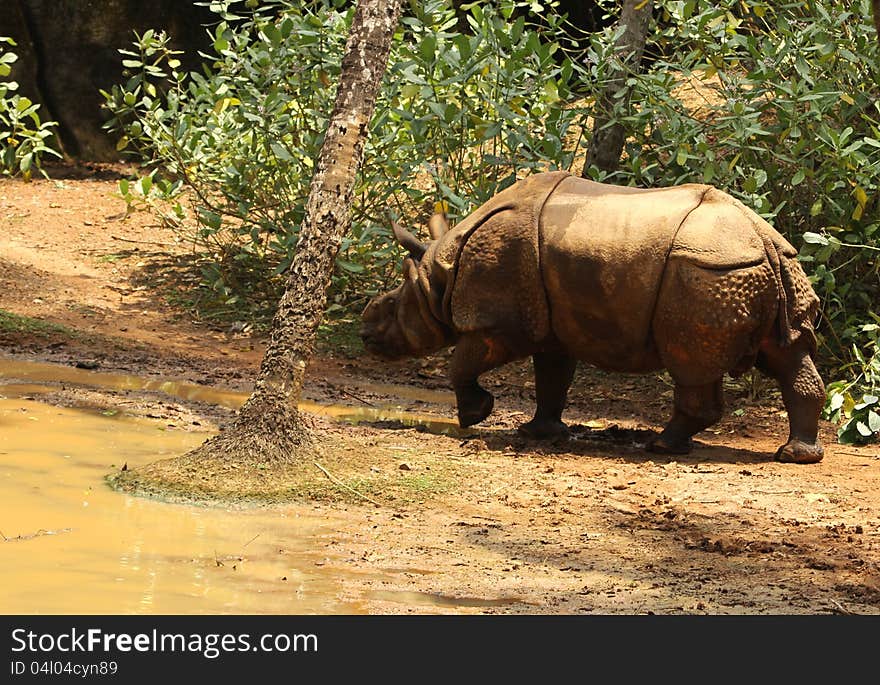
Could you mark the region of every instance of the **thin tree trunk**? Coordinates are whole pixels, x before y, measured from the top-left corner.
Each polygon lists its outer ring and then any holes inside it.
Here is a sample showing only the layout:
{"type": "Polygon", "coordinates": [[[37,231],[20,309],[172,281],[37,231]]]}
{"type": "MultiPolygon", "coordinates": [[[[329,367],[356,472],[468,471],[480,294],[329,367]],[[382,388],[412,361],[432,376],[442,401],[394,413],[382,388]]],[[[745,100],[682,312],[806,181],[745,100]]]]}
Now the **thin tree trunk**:
{"type": "Polygon", "coordinates": [[[343,57],[337,96],[311,185],[304,218],[287,282],[272,324],[270,337],[253,393],[230,426],[192,452],[190,456],[210,458],[234,458],[249,461],[291,460],[313,443],[313,435],[296,406],[300,398],[306,365],[313,352],[315,335],[324,313],[327,287],[341,242],[350,225],[350,208],[356,175],[362,159],[365,140],[401,11],[401,0],[359,0],[343,57]]]}
{"type": "Polygon", "coordinates": [[[872,0],[872,11],[874,24],[878,43],[880,43],[880,0],[872,0]]]}
{"type": "Polygon", "coordinates": [[[629,74],[638,72],[642,58],[653,8],[653,0],[624,0],[618,24],[626,28],[616,43],[615,51],[621,65],[613,67],[607,86],[596,104],[593,130],[582,175],[586,177],[591,166],[595,166],[609,174],[618,168],[625,139],[625,130],[622,124],[612,122],[616,104],[620,102],[628,103],[628,94],[621,95],[621,91],[627,91],[626,80],[629,74]]]}

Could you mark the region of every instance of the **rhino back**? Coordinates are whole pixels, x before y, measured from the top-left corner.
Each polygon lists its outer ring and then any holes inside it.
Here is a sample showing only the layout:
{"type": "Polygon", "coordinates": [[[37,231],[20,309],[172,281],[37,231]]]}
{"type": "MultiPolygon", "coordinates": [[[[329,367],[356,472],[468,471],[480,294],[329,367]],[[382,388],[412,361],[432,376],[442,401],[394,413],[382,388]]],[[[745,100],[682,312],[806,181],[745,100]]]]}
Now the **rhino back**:
{"type": "Polygon", "coordinates": [[[699,204],[708,187],[694,184],[648,190],[608,185],[573,177],[562,182],[544,206],[541,224],[541,269],[549,303],[552,331],[573,356],[608,369],[628,371],[648,370],[660,366],[651,335],[651,322],[666,261],[676,233],[687,217],[699,204]]]}
{"type": "Polygon", "coordinates": [[[687,217],[676,234],[670,254],[670,258],[682,258],[697,266],[712,269],[728,269],[754,266],[766,260],[764,237],[768,238],[778,252],[790,257],[796,254],[794,248],[762,218],[733,197],[718,189],[707,187],[699,205],[687,217]]]}

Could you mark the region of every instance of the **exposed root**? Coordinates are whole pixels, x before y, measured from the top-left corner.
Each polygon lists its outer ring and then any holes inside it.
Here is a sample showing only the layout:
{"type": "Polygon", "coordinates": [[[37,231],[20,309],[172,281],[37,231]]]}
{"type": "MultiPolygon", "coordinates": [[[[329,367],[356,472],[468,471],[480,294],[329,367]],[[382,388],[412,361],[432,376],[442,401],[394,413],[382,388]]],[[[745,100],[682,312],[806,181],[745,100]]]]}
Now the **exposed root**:
{"type": "Polygon", "coordinates": [[[315,440],[311,428],[301,414],[290,411],[286,416],[264,415],[254,417],[248,420],[239,415],[233,423],[181,458],[191,461],[217,462],[230,461],[257,464],[284,462],[291,462],[314,455],[315,440]]]}
{"type": "Polygon", "coordinates": [[[231,424],[221,429],[219,433],[181,458],[193,462],[233,461],[238,463],[259,464],[290,462],[314,455],[313,426],[307,417],[298,411],[288,396],[257,392],[241,408],[231,424]]]}
{"type": "Polygon", "coordinates": [[[140,468],[121,471],[108,479],[112,486],[132,493],[179,501],[198,501],[219,499],[248,500],[247,487],[242,488],[243,482],[264,483],[268,477],[291,476],[322,455],[313,428],[313,421],[287,404],[248,401],[232,423],[194,449],[180,456],[155,462],[140,468]]]}

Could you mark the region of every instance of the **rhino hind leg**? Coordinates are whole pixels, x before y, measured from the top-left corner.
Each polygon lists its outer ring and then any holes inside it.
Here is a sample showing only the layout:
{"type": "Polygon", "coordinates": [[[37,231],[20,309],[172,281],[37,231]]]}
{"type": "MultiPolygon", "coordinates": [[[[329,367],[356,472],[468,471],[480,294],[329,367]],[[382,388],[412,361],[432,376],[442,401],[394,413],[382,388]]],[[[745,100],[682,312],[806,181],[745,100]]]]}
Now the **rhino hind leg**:
{"type": "Polygon", "coordinates": [[[577,362],[567,355],[550,352],[540,352],[533,355],[533,364],[535,377],[536,411],[532,420],[519,426],[518,431],[527,437],[535,439],[547,439],[564,438],[568,436],[568,429],[561,419],[566,403],[567,395],[572,382],[577,362]]]}
{"type": "Polygon", "coordinates": [[[816,369],[812,359],[812,344],[808,336],[802,336],[792,345],[784,348],[772,341],[765,341],[758,356],[757,365],[759,369],[776,379],[779,384],[788,415],[790,431],[788,441],[777,450],[776,459],[782,462],[795,463],[816,463],[822,459],[824,452],[818,437],[818,421],[825,398],[824,384],[816,369]]]}
{"type": "Polygon", "coordinates": [[[687,386],[676,383],[674,394],[674,409],[672,418],[659,436],[646,447],[651,452],[667,454],[688,454],[692,448],[692,436],[717,422],[721,418],[723,411],[723,397],[721,379],[711,383],[695,386],[687,386]]]}
{"type": "Polygon", "coordinates": [[[701,386],[718,380],[726,373],[740,374],[753,365],[761,342],[775,319],[778,306],[775,282],[772,271],[766,263],[742,269],[707,269],[679,260],[671,260],[661,286],[652,326],[655,344],[663,364],[677,383],[686,386],[701,386]]]}

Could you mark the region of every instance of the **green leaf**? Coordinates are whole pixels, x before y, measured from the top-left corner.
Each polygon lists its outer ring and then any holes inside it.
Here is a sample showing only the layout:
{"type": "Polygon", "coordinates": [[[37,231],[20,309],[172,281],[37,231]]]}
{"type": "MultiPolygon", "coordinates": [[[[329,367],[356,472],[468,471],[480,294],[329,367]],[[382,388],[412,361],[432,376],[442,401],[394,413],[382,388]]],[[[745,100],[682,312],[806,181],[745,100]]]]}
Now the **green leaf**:
{"type": "Polygon", "coordinates": [[[550,104],[557,102],[560,98],[559,98],[557,82],[553,79],[549,79],[545,81],[543,88],[544,94],[544,101],[550,104]]]}
{"type": "Polygon", "coordinates": [[[346,271],[353,273],[360,273],[364,272],[365,268],[363,265],[352,262],[339,258],[337,258],[336,262],[338,266],[339,266],[346,271]]]}
{"type": "Polygon", "coordinates": [[[875,433],[880,432],[880,414],[872,410],[868,412],[868,426],[871,431],[875,433]]]}
{"type": "Polygon", "coordinates": [[[423,61],[427,63],[433,62],[435,56],[437,44],[436,36],[432,34],[427,34],[420,43],[419,48],[419,53],[423,61]]]}
{"type": "Polygon", "coordinates": [[[829,244],[828,238],[823,235],[817,233],[811,232],[804,232],[803,238],[806,243],[815,244],[825,246],[829,244]]]}
{"type": "Polygon", "coordinates": [[[277,142],[273,142],[270,146],[272,150],[276,157],[284,161],[292,161],[295,159],[286,148],[277,142]]]}
{"type": "Polygon", "coordinates": [[[703,175],[703,181],[707,184],[711,182],[715,175],[716,171],[715,165],[710,162],[704,166],[703,175]]]}
{"type": "Polygon", "coordinates": [[[876,405],[880,399],[876,396],[868,394],[865,394],[861,399],[860,403],[856,404],[854,407],[854,411],[859,411],[866,408],[870,406],[876,405]]]}

